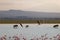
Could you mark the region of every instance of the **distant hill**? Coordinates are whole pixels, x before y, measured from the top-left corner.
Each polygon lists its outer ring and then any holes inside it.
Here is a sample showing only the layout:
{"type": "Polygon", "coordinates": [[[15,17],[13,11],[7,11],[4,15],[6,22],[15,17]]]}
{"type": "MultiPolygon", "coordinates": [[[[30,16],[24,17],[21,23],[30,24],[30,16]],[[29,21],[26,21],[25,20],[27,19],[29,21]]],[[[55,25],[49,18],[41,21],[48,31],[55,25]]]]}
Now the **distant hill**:
{"type": "Polygon", "coordinates": [[[7,19],[12,20],[13,18],[13,20],[26,19],[35,19],[33,20],[37,19],[41,20],[42,19],[60,19],[60,13],[47,12],[40,12],[28,11],[16,10],[9,10],[7,11],[0,11],[0,20],[7,19]]]}

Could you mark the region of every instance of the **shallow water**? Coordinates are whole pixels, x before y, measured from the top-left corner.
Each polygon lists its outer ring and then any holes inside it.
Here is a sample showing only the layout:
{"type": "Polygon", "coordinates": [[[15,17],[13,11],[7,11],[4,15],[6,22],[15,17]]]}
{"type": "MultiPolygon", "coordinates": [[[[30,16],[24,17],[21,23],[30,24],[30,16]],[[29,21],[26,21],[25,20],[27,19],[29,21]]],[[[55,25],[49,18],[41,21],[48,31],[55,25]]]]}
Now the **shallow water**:
{"type": "MultiPolygon", "coordinates": [[[[19,40],[25,40],[23,39],[30,40],[32,39],[37,40],[51,40],[50,38],[52,38],[52,40],[58,40],[56,39],[58,39],[57,35],[59,35],[60,37],[60,23],[59,25],[58,23],[59,27],[57,28],[52,28],[54,27],[52,26],[56,24],[40,24],[41,25],[35,24],[22,24],[23,25],[23,29],[20,25],[21,24],[17,24],[19,26],[15,29],[14,30],[13,25],[16,25],[14,24],[0,24],[0,38],[5,37],[6,39],[7,40],[12,40],[16,39],[12,37],[14,36],[18,36],[17,37],[21,39],[19,40]],[[26,25],[28,25],[30,26],[26,28],[26,25]],[[53,38],[56,37],[55,39],[53,38]],[[10,38],[9,39],[9,37],[10,37],[10,38]],[[42,39],[42,37],[43,37],[43,38],[42,39]],[[46,38],[48,39],[45,39],[46,38]]],[[[18,40],[17,38],[16,40],[18,40]]]]}

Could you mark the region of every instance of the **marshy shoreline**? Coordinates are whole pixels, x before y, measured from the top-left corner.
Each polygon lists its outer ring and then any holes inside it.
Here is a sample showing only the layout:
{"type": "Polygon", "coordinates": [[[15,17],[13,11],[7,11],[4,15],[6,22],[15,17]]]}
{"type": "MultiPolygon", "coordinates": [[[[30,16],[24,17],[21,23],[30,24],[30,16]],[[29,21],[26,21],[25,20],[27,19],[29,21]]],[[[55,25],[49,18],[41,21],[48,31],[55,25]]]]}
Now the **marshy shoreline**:
{"type": "Polygon", "coordinates": [[[13,23],[11,24],[16,23],[37,23],[37,21],[39,21],[41,24],[46,23],[60,23],[60,20],[4,20],[0,20],[0,24],[4,24],[5,22],[5,24],[9,23],[13,23]]]}

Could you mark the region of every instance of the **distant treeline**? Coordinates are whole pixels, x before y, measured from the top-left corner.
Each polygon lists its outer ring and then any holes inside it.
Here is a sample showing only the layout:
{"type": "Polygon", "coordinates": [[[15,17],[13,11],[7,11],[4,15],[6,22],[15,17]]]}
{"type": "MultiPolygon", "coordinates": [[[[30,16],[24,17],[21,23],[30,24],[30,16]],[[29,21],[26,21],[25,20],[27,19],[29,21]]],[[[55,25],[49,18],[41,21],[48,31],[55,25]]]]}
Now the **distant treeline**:
{"type": "Polygon", "coordinates": [[[14,17],[10,18],[11,17],[0,18],[0,20],[60,20],[60,18],[45,18],[33,17],[22,16],[18,16],[16,17],[12,18],[14,17]]]}

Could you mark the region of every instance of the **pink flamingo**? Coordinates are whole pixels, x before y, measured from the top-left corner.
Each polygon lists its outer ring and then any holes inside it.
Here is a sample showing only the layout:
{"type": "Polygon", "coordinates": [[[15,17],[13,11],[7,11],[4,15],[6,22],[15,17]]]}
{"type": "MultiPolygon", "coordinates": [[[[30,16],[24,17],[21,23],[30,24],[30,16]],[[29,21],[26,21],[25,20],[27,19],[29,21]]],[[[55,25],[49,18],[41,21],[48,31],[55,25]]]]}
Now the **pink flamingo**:
{"type": "Polygon", "coordinates": [[[41,38],[38,39],[41,40],[41,38]]]}
{"type": "Polygon", "coordinates": [[[54,39],[55,40],[58,38],[56,36],[53,37],[54,39]]]}
{"type": "Polygon", "coordinates": [[[14,40],[19,40],[21,39],[17,36],[13,36],[14,40]]]}
{"type": "Polygon", "coordinates": [[[60,34],[57,34],[56,36],[57,40],[60,40],[60,34]]]}
{"type": "Polygon", "coordinates": [[[57,39],[60,40],[60,34],[57,39]]]}
{"type": "Polygon", "coordinates": [[[49,37],[45,37],[44,40],[47,40],[48,38],[49,37]]]}
{"type": "Polygon", "coordinates": [[[23,40],[25,40],[27,39],[23,37],[23,40]]]}
{"type": "Polygon", "coordinates": [[[20,36],[21,36],[23,40],[27,40],[21,33],[20,36]]]}
{"type": "Polygon", "coordinates": [[[42,34],[41,36],[42,40],[44,40],[44,36],[42,34]]]}
{"type": "Polygon", "coordinates": [[[46,38],[47,34],[44,35],[44,40],[47,40],[48,38],[47,36],[46,38]]]}
{"type": "Polygon", "coordinates": [[[1,37],[1,40],[6,40],[6,35],[5,35],[1,37]]]}
{"type": "Polygon", "coordinates": [[[51,40],[52,40],[52,38],[48,38],[51,40]]]}

